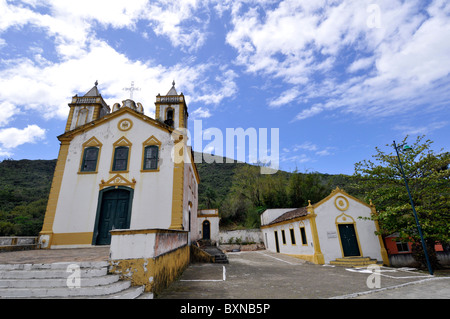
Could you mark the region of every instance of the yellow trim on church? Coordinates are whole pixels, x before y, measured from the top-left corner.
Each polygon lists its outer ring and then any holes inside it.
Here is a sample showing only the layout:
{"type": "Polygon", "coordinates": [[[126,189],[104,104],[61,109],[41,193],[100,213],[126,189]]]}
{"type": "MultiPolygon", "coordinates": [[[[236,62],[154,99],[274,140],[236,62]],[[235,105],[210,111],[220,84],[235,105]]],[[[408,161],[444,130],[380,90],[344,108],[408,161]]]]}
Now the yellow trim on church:
{"type": "Polygon", "coordinates": [[[57,161],[53,178],[45,215],[42,229],[39,235],[48,235],[49,239],[48,248],[52,245],[53,237],[53,225],[55,217],[58,200],[61,187],[70,144],[70,141],[62,138],[60,138],[61,143],[57,161]]]}
{"type": "Polygon", "coordinates": [[[184,185],[184,149],[185,145],[184,136],[180,135],[178,140],[175,140],[174,145],[174,156],[173,158],[174,162],[173,183],[172,206],[172,211],[171,224],[169,229],[174,229],[183,230],[183,207],[184,185]]]}
{"type": "Polygon", "coordinates": [[[94,136],[88,140],[84,143],[82,144],[82,148],[79,167],[78,172],[78,174],[97,174],[100,160],[102,146],[103,146],[101,142],[94,136]],[[95,171],[91,171],[87,172],[82,171],[82,166],[84,155],[85,149],[88,147],[98,147],[99,150],[97,155],[97,159],[95,171]]]}
{"type": "Polygon", "coordinates": [[[314,207],[312,206],[310,202],[307,208],[308,213],[311,214],[312,219],[311,217],[310,221],[311,225],[311,229],[313,240],[314,249],[313,262],[317,264],[325,264],[325,261],[323,253],[321,251],[320,243],[318,233],[316,222],[316,216],[317,216],[314,211],[314,207]]]}
{"type": "Polygon", "coordinates": [[[90,245],[92,244],[93,232],[79,232],[77,233],[54,233],[53,235],[52,242],[52,246],[86,245],[90,245]]]}
{"type": "Polygon", "coordinates": [[[143,142],[142,150],[141,167],[140,173],[141,172],[145,173],[150,172],[159,172],[160,170],[160,161],[161,147],[162,143],[153,135],[143,142]],[[146,146],[152,146],[154,145],[158,146],[158,151],[157,168],[155,169],[145,169],[144,171],[145,154],[145,150],[146,146]]]}

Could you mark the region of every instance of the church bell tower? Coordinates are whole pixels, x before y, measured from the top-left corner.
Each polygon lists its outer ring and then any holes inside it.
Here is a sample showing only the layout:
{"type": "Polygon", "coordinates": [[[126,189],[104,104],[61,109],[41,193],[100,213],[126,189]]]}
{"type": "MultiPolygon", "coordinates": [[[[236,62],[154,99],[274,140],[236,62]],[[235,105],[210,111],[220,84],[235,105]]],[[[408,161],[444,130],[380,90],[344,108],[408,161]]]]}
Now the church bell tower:
{"type": "Polygon", "coordinates": [[[70,109],[68,118],[65,130],[65,132],[70,131],[85,124],[98,119],[109,113],[110,113],[110,107],[106,103],[99,92],[97,87],[98,83],[96,80],[95,86],[90,89],[84,96],[80,97],[76,94],[72,99],[72,103],[69,104],[70,109]]]}
{"type": "Polygon", "coordinates": [[[175,81],[172,82],[172,87],[169,91],[165,96],[157,95],[155,104],[156,108],[155,115],[155,119],[160,121],[171,127],[176,129],[178,128],[180,129],[187,128],[187,122],[188,116],[187,107],[183,93],[178,94],[175,88],[175,81]]]}

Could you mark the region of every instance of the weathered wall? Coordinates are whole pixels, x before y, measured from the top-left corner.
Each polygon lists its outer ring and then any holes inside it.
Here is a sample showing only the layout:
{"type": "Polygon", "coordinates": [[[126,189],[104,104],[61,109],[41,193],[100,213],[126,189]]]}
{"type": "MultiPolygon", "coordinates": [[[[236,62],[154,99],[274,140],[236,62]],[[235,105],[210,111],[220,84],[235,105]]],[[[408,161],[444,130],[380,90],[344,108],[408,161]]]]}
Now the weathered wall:
{"type": "Polygon", "coordinates": [[[21,237],[15,236],[12,236],[8,237],[0,237],[0,252],[5,251],[16,251],[23,250],[34,249],[38,248],[38,238],[36,237],[27,237],[23,236],[21,237]]]}
{"type": "Polygon", "coordinates": [[[184,246],[153,258],[140,258],[134,259],[112,260],[109,262],[111,263],[110,272],[120,275],[122,279],[131,280],[132,286],[145,286],[145,291],[158,294],[179,276],[180,276],[185,269],[189,265],[190,255],[190,250],[188,245],[184,246]]]}
{"type": "MultiPolygon", "coordinates": [[[[410,253],[405,253],[403,254],[397,254],[389,255],[389,257],[390,265],[394,267],[416,267],[419,265],[410,253]]],[[[450,252],[436,252],[437,257],[439,262],[442,266],[449,266],[450,264],[450,252]]]]}
{"type": "Polygon", "coordinates": [[[190,256],[190,262],[193,263],[199,262],[200,263],[213,263],[214,261],[214,256],[212,256],[207,253],[196,246],[195,245],[191,245],[190,256]]]}
{"type": "Polygon", "coordinates": [[[158,293],[176,279],[184,270],[188,266],[190,258],[190,250],[187,242],[189,234],[185,231],[158,229],[146,229],[144,230],[117,230],[111,231],[112,237],[110,249],[111,262],[111,267],[110,272],[120,274],[122,278],[131,280],[132,285],[144,285],[146,292],[158,293]]]}
{"type": "Polygon", "coordinates": [[[219,241],[221,244],[236,243],[236,242],[241,243],[263,243],[263,237],[262,233],[260,229],[248,229],[246,230],[238,230],[222,232],[219,232],[219,241]]]}

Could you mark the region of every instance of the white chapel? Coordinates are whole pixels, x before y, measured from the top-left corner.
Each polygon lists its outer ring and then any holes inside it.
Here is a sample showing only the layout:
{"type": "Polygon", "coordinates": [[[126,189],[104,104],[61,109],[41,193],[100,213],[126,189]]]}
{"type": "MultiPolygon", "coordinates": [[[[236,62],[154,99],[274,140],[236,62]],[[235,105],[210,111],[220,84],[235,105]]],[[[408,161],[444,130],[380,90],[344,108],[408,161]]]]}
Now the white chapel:
{"type": "Polygon", "coordinates": [[[111,231],[115,229],[160,229],[181,230],[198,235],[197,210],[199,177],[187,139],[186,133],[188,114],[186,101],[183,94],[178,94],[174,83],[166,95],[158,95],[155,102],[156,110],[154,119],[144,114],[142,104],[129,99],[114,104],[111,110],[99,92],[96,84],[83,96],[74,95],[69,106],[69,112],[65,132],[58,137],[60,148],[42,230],[39,239],[42,248],[66,248],[102,245],[109,245],[111,241],[111,231]]]}
{"type": "Polygon", "coordinates": [[[318,264],[333,264],[338,265],[357,264],[364,265],[379,262],[389,266],[389,259],[381,236],[376,234],[379,229],[378,222],[369,218],[376,212],[373,203],[369,205],[350,195],[337,187],[332,193],[314,205],[310,203],[307,207],[295,208],[268,209],[261,214],[261,228],[266,249],[279,253],[286,254],[318,264]]]}

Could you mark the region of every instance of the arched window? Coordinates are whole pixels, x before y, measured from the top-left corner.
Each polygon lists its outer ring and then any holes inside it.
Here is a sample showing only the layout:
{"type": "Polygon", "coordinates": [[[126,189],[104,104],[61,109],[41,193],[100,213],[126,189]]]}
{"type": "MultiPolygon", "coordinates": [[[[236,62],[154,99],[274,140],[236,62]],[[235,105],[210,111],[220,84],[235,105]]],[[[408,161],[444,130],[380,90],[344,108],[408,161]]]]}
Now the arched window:
{"type": "Polygon", "coordinates": [[[85,108],[84,108],[79,111],[77,119],[76,127],[81,126],[87,123],[87,119],[89,111],[85,108]]]}
{"type": "Polygon", "coordinates": [[[158,153],[159,149],[157,145],[150,145],[145,147],[144,154],[144,159],[143,170],[156,170],[158,167],[158,153]]]}
{"type": "Polygon", "coordinates": [[[173,120],[174,114],[174,110],[171,108],[170,107],[167,111],[167,118],[165,119],[169,120],[173,120]]]}
{"type": "Polygon", "coordinates": [[[168,107],[166,110],[166,118],[164,122],[166,124],[173,127],[174,125],[174,109],[172,107],[168,107]]]}

